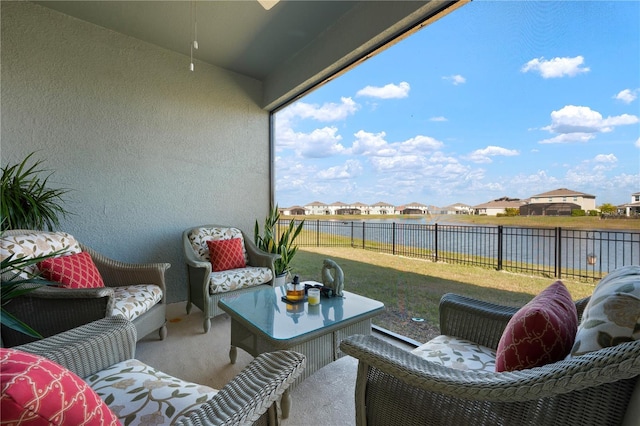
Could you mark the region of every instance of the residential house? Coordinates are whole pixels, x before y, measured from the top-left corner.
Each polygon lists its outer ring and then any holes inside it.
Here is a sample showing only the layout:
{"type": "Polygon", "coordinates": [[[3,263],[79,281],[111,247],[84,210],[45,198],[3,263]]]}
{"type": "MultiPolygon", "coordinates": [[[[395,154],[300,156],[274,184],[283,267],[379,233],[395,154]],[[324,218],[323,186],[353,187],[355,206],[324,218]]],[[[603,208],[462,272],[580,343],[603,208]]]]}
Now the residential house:
{"type": "Polygon", "coordinates": [[[62,219],[60,228],[109,257],[130,262],[171,262],[167,275],[167,302],[186,300],[186,270],[180,240],[183,229],[201,224],[214,223],[235,225],[251,234],[255,220],[264,218],[275,199],[272,113],[373,55],[468,2],[442,1],[328,1],[324,2],[282,1],[267,11],[257,1],[197,2],[198,49],[193,49],[194,21],[189,1],[82,1],[60,2],[1,1],[0,6],[2,104],[1,113],[2,165],[18,163],[34,150],[47,169],[56,172],[50,183],[72,190],[66,208],[74,214],[62,219]]]}
{"type": "Polygon", "coordinates": [[[370,214],[377,215],[389,215],[395,213],[395,206],[391,204],[386,202],[381,201],[371,205],[369,209],[370,214]]]}
{"type": "Polygon", "coordinates": [[[423,204],[416,202],[412,202],[412,203],[405,205],[400,212],[402,214],[408,215],[415,214],[420,214],[424,215],[429,213],[428,208],[425,204],[423,204]]]}
{"type": "Polygon", "coordinates": [[[631,202],[620,206],[618,206],[618,211],[628,217],[632,216],[636,216],[640,215],[640,191],[631,195],[631,202]]]}
{"type": "Polygon", "coordinates": [[[328,205],[324,203],[322,203],[318,201],[315,201],[311,203],[304,206],[305,210],[311,215],[327,215],[331,214],[331,212],[328,205]]]}
{"type": "Polygon", "coordinates": [[[587,212],[592,210],[596,210],[595,196],[588,194],[563,188],[535,195],[530,198],[528,205],[522,207],[520,214],[523,215],[571,215],[572,210],[583,210],[587,212]]]}
{"type": "Polygon", "coordinates": [[[280,208],[280,211],[282,215],[306,215],[307,213],[306,209],[304,207],[295,205],[297,206],[293,206],[285,208],[280,208]]]}
{"type": "Polygon", "coordinates": [[[465,214],[473,214],[473,207],[469,205],[461,203],[456,203],[451,205],[444,207],[440,210],[441,214],[450,214],[454,215],[465,214]]]}
{"type": "Polygon", "coordinates": [[[496,216],[496,215],[505,213],[507,208],[512,208],[519,209],[526,202],[516,198],[510,198],[505,196],[498,199],[487,202],[479,205],[473,206],[474,213],[480,215],[496,216]]]}

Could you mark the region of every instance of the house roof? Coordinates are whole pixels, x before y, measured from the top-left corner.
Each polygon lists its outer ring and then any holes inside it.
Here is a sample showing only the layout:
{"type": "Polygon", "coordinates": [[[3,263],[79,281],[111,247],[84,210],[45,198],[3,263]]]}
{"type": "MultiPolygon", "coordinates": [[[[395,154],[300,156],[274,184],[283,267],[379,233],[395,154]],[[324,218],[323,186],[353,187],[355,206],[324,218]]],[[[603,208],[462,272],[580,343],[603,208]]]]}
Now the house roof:
{"type": "Polygon", "coordinates": [[[86,1],[39,1],[35,3],[80,19],[185,55],[185,69],[188,70],[193,34],[197,31],[198,49],[193,51],[196,73],[198,60],[262,81],[265,96],[260,103],[267,110],[274,110],[302,95],[308,90],[344,71],[471,0],[331,1],[280,1],[267,11],[257,0],[239,1],[86,1]]]}
{"type": "Polygon", "coordinates": [[[537,197],[548,197],[569,196],[581,196],[585,198],[594,198],[596,196],[572,190],[565,188],[560,188],[554,190],[539,194],[533,195],[532,198],[537,197]]]}
{"type": "Polygon", "coordinates": [[[475,209],[482,208],[518,208],[525,204],[525,201],[517,198],[501,197],[501,198],[494,200],[481,204],[474,206],[475,209]]]}

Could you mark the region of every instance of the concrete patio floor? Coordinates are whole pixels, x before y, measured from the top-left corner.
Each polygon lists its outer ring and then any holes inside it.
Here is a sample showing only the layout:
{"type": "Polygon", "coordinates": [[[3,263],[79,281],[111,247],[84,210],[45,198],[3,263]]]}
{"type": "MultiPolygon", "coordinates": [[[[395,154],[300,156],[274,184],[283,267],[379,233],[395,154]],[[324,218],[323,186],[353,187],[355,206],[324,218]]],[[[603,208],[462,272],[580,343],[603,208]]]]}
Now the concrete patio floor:
{"type": "MultiPolygon", "coordinates": [[[[203,315],[201,311],[194,307],[190,315],[186,315],[186,301],[167,305],[168,335],[164,341],[160,341],[157,334],[152,333],[137,343],[136,358],[171,375],[218,389],[222,387],[251,362],[252,356],[239,349],[236,364],[230,364],[228,353],[230,338],[230,318],[225,314],[219,316],[214,319],[209,333],[204,334],[202,325],[203,315]]],[[[354,394],[357,360],[348,355],[318,370],[292,391],[292,405],[289,417],[281,421],[282,426],[301,426],[312,425],[345,426],[355,424],[354,394]]]]}

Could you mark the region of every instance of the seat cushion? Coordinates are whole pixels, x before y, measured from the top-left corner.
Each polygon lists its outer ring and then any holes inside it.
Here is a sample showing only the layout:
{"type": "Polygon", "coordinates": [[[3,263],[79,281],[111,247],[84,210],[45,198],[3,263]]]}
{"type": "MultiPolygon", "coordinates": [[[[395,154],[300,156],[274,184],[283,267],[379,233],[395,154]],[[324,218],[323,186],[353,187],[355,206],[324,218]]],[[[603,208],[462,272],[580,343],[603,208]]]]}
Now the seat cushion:
{"type": "Polygon", "coordinates": [[[45,259],[44,261],[38,263],[38,267],[42,273],[42,277],[48,280],[60,283],[61,286],[67,288],[101,288],[105,286],[102,278],[89,253],[85,252],[80,253],[45,259]]]}
{"type": "Polygon", "coordinates": [[[248,287],[255,286],[267,283],[272,280],[273,274],[270,268],[264,267],[258,267],[246,266],[248,267],[218,272],[212,272],[210,275],[210,294],[221,293],[248,287]]]}
{"type": "Polygon", "coordinates": [[[615,270],[603,278],[596,286],[592,296],[584,309],[582,319],[579,325],[574,345],[571,351],[571,356],[577,356],[621,343],[640,339],[640,266],[625,266],[615,270]]]}
{"type": "Polygon", "coordinates": [[[163,294],[161,288],[155,285],[136,285],[120,287],[113,287],[114,291],[114,306],[112,311],[112,315],[117,315],[122,316],[131,321],[145,313],[162,300],[163,294]]]}
{"type": "Polygon", "coordinates": [[[441,335],[410,351],[412,353],[421,357],[428,361],[450,368],[461,370],[494,372],[496,351],[492,349],[467,340],[445,335],[441,335]]]}
{"type": "Polygon", "coordinates": [[[74,373],[48,359],[32,354],[13,349],[0,348],[0,379],[2,391],[0,398],[0,410],[2,417],[2,424],[43,425],[119,425],[118,419],[88,384],[74,373]]]}
{"type": "Polygon", "coordinates": [[[218,393],[216,389],[182,380],[164,373],[135,359],[131,359],[119,363],[86,378],[86,381],[106,403],[124,425],[153,425],[160,424],[167,425],[174,424],[177,418],[186,415],[191,411],[212,398],[218,393]]]}
{"type": "MultiPolygon", "coordinates": [[[[28,259],[61,251],[65,254],[73,254],[81,252],[81,247],[74,237],[69,234],[62,232],[33,231],[22,234],[14,235],[3,235],[0,239],[0,259],[4,259],[13,254],[15,259],[24,258],[28,259]]],[[[35,264],[24,268],[24,273],[20,275],[25,277],[38,271],[35,264]]]]}
{"type": "Polygon", "coordinates": [[[243,243],[242,246],[245,263],[249,262],[248,255],[244,246],[244,239],[240,229],[231,227],[201,227],[193,230],[189,233],[188,238],[195,253],[199,256],[202,261],[210,262],[211,259],[207,242],[211,240],[224,240],[236,238],[240,238],[243,243]]]}
{"type": "Polygon", "coordinates": [[[556,281],[544,290],[514,314],[507,324],[499,342],[496,353],[496,372],[511,371],[537,367],[564,359],[569,353],[574,342],[577,328],[577,310],[569,292],[561,281],[556,281]]]}

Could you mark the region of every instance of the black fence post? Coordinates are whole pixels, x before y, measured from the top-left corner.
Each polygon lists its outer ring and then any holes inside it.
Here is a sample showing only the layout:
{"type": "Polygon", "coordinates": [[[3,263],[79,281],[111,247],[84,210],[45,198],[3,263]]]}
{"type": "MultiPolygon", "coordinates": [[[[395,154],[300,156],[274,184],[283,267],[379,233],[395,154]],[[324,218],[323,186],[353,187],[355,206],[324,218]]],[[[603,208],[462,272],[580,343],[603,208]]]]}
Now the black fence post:
{"type": "Polygon", "coordinates": [[[437,262],[438,262],[438,223],[435,223],[434,232],[435,233],[434,238],[435,254],[434,261],[437,262]]]}
{"type": "Polygon", "coordinates": [[[366,221],[363,221],[362,223],[363,227],[362,234],[362,248],[365,249],[366,247],[366,245],[365,240],[366,242],[365,235],[365,229],[366,231],[365,225],[366,221]]]}
{"type": "Polygon", "coordinates": [[[350,232],[351,230],[351,243],[352,249],[354,246],[354,223],[355,222],[351,221],[350,232]]]}
{"type": "Polygon", "coordinates": [[[498,232],[497,237],[498,238],[497,245],[497,270],[502,270],[503,264],[503,226],[499,224],[498,228],[498,232]]]}
{"type": "Polygon", "coordinates": [[[562,265],[562,253],[561,234],[562,230],[561,227],[556,227],[555,244],[556,253],[555,260],[555,275],[558,279],[562,279],[562,271],[561,273],[562,265]]]}
{"type": "Polygon", "coordinates": [[[320,221],[321,220],[317,219],[316,224],[316,236],[317,234],[316,240],[316,244],[318,248],[320,245],[320,221]]]}
{"type": "Polygon", "coordinates": [[[396,246],[396,223],[394,222],[392,222],[392,254],[395,255],[396,253],[395,244],[396,246]]]}

